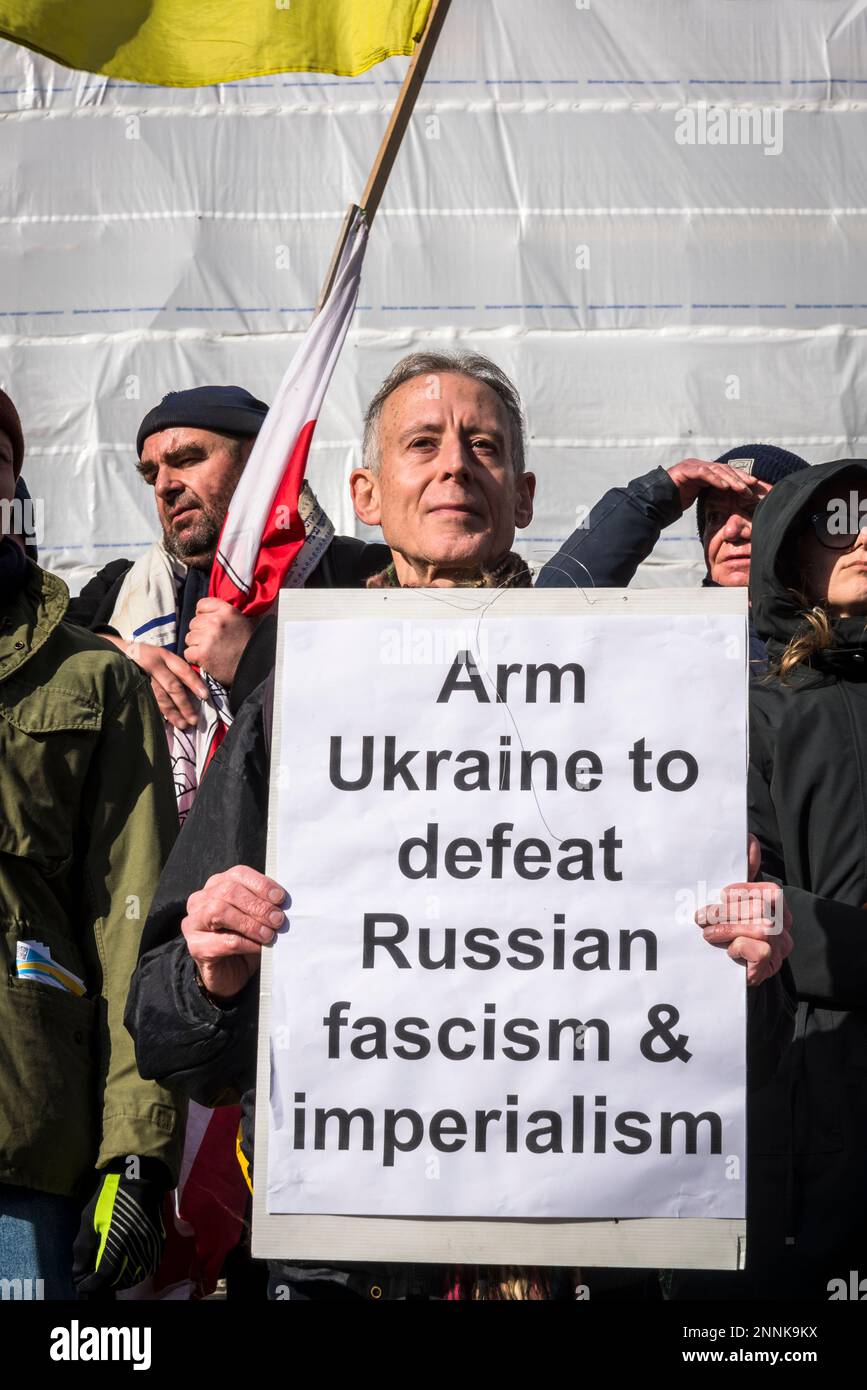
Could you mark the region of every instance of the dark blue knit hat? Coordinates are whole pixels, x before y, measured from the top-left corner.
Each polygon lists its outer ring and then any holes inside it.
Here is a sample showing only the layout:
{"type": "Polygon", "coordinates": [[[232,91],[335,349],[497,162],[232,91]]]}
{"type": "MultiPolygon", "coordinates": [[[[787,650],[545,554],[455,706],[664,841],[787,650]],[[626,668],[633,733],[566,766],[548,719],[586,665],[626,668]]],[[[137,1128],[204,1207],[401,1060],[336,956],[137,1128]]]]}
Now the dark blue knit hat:
{"type": "Polygon", "coordinates": [[[198,428],[243,437],[257,436],[269,408],[243,388],[236,386],[203,386],[183,391],[170,392],[143,418],[136,440],[137,453],[140,459],[145,440],[150,435],[172,427],[198,428]]]}
{"type": "MultiPolygon", "coordinates": [[[[764,444],[745,444],[731,449],[714,461],[728,464],[733,467],[750,473],[760,480],[773,485],[788,475],[810,467],[807,461],[792,453],[776,446],[764,444]]],[[[704,489],[699,495],[697,501],[697,519],[699,535],[703,536],[705,499],[708,489],[704,489]]]]}

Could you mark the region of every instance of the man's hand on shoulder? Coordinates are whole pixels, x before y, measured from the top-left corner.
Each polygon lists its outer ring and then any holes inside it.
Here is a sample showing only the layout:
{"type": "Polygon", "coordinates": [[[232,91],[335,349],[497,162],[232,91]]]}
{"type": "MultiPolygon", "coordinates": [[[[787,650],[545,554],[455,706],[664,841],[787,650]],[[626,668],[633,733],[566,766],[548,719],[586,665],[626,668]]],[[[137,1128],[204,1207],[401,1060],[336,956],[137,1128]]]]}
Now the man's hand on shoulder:
{"type": "Polygon", "coordinates": [[[187,914],[180,926],[204,988],[218,1003],[230,1000],[241,991],[259,966],[262,946],[273,943],[276,932],[286,921],[283,905],[287,903],[287,892],[272,879],[248,866],[236,865],[224,872],[211,876],[202,889],[192,894],[187,903],[187,914]]]}
{"type": "Polygon", "coordinates": [[[207,697],[207,688],[198,673],[181,657],[166,649],[140,641],[126,641],[119,637],[106,633],[102,635],[150,676],[153,693],[161,713],[168,722],[178,729],[195,728],[198,721],[198,702],[207,697]]]}

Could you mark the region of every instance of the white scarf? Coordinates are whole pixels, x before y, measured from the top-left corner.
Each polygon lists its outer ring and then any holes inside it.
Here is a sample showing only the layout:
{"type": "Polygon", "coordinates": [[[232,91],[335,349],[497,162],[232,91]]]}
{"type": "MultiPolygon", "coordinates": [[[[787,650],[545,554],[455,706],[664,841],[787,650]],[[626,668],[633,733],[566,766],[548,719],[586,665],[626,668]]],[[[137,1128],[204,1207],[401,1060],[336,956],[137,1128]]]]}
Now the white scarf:
{"type": "MultiPolygon", "coordinates": [[[[174,649],[177,641],[179,616],[179,595],[189,567],[168,554],[161,539],[150,546],[125,575],[109,623],[126,642],[141,642],[174,649]]],[[[200,673],[209,690],[209,699],[200,703],[198,728],[179,730],[165,721],[180,821],[182,825],[190,810],[217,734],[233,722],[226,691],[204,671],[200,673]]],[[[306,538],[282,587],[302,587],[331,543],[335,529],[306,482],[299,497],[299,513],[304,523],[306,538]]],[[[134,650],[127,653],[134,660],[134,650]]]]}

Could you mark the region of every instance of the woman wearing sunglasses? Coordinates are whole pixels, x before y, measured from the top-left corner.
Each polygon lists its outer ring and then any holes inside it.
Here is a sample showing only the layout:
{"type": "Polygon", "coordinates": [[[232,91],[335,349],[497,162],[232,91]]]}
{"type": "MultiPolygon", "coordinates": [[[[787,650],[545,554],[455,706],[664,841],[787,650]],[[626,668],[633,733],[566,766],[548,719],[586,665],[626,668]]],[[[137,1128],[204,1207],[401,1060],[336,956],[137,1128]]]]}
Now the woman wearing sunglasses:
{"type": "Polygon", "coordinates": [[[793,951],[789,959],[798,1001],[794,1039],[774,1079],[749,1096],[747,1273],[736,1275],[675,1275],[675,1296],[828,1299],[849,1280],[850,1269],[867,1276],[867,462],[842,461],[816,466],[782,480],[757,507],[753,527],[750,590],[754,626],[768,648],[771,669],[763,680],[752,683],[748,826],[761,842],[762,877],[782,883],[792,916],[793,951]]]}

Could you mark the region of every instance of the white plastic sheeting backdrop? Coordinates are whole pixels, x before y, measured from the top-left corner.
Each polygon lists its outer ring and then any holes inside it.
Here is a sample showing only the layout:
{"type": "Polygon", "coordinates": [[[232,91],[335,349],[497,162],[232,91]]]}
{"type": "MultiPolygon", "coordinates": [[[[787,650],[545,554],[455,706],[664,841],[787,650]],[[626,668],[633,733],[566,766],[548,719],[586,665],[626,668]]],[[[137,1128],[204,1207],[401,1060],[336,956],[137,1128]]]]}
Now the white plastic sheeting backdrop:
{"type": "MultiPolygon", "coordinates": [[[[533,563],[548,555],[605,488],[689,454],[712,457],[734,444],[763,438],[791,448],[813,461],[867,452],[862,380],[867,342],[864,256],[867,209],[867,2],[860,0],[455,0],[371,238],[358,313],[315,437],[310,478],[340,531],[358,533],[345,482],[358,457],[363,405],[396,358],[421,343],[464,343],[495,358],[517,380],[527,407],[531,465],[540,477],[536,520],[519,541],[533,563]],[[741,111],[755,143],[685,143],[684,104],[693,105],[698,134],[741,111]]],[[[26,477],[45,507],[44,562],[78,588],[94,568],[119,555],[134,557],[157,531],[152,496],[134,472],[134,438],[141,415],[167,391],[209,382],[239,382],[268,400],[308,321],[347,203],[359,195],[407,64],[395,59],[354,80],[288,74],[199,91],[151,88],[75,73],[5,43],[0,46],[0,258],[0,378],[21,409],[28,445],[26,477]]],[[[640,576],[643,583],[693,582],[702,568],[691,515],[669,531],[640,576]]]]}

